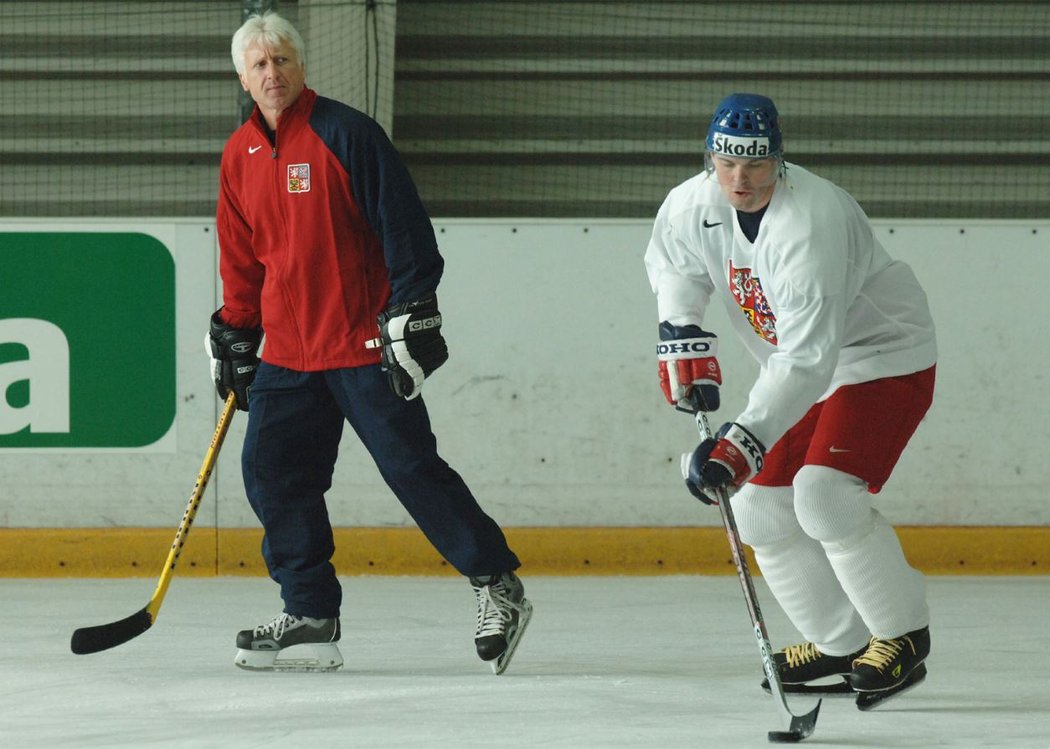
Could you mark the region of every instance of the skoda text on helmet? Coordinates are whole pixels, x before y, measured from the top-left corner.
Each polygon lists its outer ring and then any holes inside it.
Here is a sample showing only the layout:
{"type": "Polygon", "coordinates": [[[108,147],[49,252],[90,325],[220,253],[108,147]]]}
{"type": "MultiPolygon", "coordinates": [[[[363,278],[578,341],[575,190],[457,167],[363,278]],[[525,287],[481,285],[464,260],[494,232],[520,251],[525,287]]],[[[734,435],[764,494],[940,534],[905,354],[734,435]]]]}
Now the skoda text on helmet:
{"type": "Polygon", "coordinates": [[[777,110],[772,100],[764,96],[754,94],[734,93],[726,97],[718,106],[709,126],[706,141],[706,149],[709,154],[740,158],[758,158],[781,157],[782,139],[777,110]]]}

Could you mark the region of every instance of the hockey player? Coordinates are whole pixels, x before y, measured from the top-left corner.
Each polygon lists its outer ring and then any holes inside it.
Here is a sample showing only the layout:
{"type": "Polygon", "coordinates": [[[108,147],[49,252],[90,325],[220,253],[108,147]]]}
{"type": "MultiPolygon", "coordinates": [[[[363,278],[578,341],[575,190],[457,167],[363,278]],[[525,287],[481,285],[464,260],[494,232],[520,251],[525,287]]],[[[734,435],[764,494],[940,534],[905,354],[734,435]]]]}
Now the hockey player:
{"type": "Polygon", "coordinates": [[[644,260],[659,310],[659,379],[668,402],[680,408],[718,409],[721,380],[714,334],[702,328],[707,305],[717,296],[727,307],[732,327],[761,366],[745,409],[683,461],[683,474],[693,495],[712,504],[720,488],[730,492],[741,540],[751,546],[768,587],[806,641],[774,654],[786,691],[805,691],[830,678],[858,693],[858,707],[865,709],[923,680],[930,645],[924,577],[908,565],[893,529],[872,505],[933,399],[936,353],[935,333],[924,292],[908,265],[891,259],[875,237],[863,211],[846,191],[799,166],[785,162],[778,111],[769,97],[734,93],[718,104],[706,137],[705,171],[672,189],[658,213],[644,260]]]}
{"type": "Polygon", "coordinates": [[[448,356],[435,293],[443,268],[432,225],[406,167],[378,123],[362,113],[306,88],[303,39],[291,24],[273,12],[250,17],[232,37],[232,58],[242,86],[256,102],[251,116],[227,141],[221,163],[217,224],[224,305],[212,315],[207,344],[218,394],[235,393],[238,408],[249,412],[241,465],[248,499],[264,529],[263,554],[270,575],[279,585],[285,607],[271,622],[238,633],[236,665],[255,670],[331,670],[339,667],[341,587],[332,564],[333,535],[323,494],[330,488],[344,421],[357,433],[393,492],[441,555],[471,582],[477,601],[476,651],[499,674],[506,668],[533,610],[514,571],[520,565],[498,525],[483,512],[460,476],[439,457],[420,388],[448,356]]]}

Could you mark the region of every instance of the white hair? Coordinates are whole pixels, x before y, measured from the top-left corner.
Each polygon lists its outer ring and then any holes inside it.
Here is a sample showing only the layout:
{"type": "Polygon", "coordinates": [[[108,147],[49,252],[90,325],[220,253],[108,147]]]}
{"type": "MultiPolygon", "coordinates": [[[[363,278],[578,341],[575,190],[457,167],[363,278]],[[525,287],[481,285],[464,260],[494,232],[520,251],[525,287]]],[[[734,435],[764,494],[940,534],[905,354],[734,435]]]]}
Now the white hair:
{"type": "Polygon", "coordinates": [[[262,15],[252,14],[233,35],[231,47],[231,54],[236,71],[240,75],[245,75],[245,55],[248,48],[254,46],[274,47],[284,41],[290,42],[295,51],[301,66],[305,66],[304,42],[300,34],[291,23],[275,12],[269,11],[262,15]]]}

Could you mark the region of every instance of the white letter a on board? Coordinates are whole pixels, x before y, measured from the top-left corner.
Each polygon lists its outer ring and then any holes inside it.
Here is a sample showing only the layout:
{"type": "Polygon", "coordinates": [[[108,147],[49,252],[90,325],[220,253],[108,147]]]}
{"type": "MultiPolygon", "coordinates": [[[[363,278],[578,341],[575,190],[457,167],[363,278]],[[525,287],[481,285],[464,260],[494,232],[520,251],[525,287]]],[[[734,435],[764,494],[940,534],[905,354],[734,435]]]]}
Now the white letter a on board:
{"type": "Polygon", "coordinates": [[[70,358],[68,341],[62,330],[50,322],[38,318],[0,319],[0,343],[16,343],[25,346],[30,353],[27,359],[0,363],[0,434],[13,434],[28,426],[31,433],[68,433],[70,429],[70,358]],[[20,407],[13,407],[7,397],[10,386],[23,381],[29,382],[29,402],[20,407]]]}

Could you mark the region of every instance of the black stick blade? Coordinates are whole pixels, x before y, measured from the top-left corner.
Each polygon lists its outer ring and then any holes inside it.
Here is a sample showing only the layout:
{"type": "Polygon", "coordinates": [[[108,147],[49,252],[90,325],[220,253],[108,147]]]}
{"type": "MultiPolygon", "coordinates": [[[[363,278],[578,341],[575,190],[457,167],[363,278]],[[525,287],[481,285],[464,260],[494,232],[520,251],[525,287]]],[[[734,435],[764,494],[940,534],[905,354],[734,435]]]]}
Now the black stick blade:
{"type": "Polygon", "coordinates": [[[800,733],[792,731],[770,731],[768,734],[768,740],[772,743],[796,743],[802,741],[805,737],[800,733]]]}
{"type": "Polygon", "coordinates": [[[822,701],[818,701],[816,707],[806,715],[800,716],[792,716],[790,723],[790,729],[786,731],[772,731],[768,733],[768,740],[773,743],[794,743],[799,742],[808,737],[813,733],[822,701]]]}
{"type": "Polygon", "coordinates": [[[88,654],[98,652],[118,646],[138,636],[151,627],[152,619],[147,606],[143,609],[121,620],[107,624],[76,629],[71,638],[71,649],[74,654],[88,654]]]}
{"type": "Polygon", "coordinates": [[[819,699],[813,710],[806,714],[801,716],[794,716],[791,721],[790,728],[792,732],[801,734],[803,738],[809,737],[814,731],[822,701],[819,699]]]}

